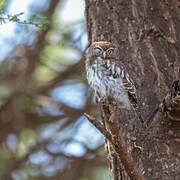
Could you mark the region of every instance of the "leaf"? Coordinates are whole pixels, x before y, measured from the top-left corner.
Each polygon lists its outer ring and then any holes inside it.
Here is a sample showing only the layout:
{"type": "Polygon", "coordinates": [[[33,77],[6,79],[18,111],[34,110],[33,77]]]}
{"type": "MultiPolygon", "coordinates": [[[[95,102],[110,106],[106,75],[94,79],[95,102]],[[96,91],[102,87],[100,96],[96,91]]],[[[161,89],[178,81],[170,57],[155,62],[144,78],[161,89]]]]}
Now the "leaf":
{"type": "Polygon", "coordinates": [[[2,17],[0,17],[0,24],[1,24],[5,23],[5,19],[2,17]]]}
{"type": "Polygon", "coordinates": [[[24,14],[24,12],[21,12],[15,15],[18,17],[24,14]]]}
{"type": "Polygon", "coordinates": [[[13,15],[10,19],[9,17],[9,21],[18,22],[19,22],[19,18],[15,15],[13,15]]]}
{"type": "Polygon", "coordinates": [[[30,17],[29,22],[32,22],[38,17],[34,14],[30,17]]]}
{"type": "Polygon", "coordinates": [[[4,9],[7,5],[7,1],[3,0],[0,0],[0,10],[4,9]]]}
{"type": "Polygon", "coordinates": [[[40,22],[41,28],[43,28],[45,30],[49,27],[50,23],[50,21],[47,17],[43,17],[40,22]]]}

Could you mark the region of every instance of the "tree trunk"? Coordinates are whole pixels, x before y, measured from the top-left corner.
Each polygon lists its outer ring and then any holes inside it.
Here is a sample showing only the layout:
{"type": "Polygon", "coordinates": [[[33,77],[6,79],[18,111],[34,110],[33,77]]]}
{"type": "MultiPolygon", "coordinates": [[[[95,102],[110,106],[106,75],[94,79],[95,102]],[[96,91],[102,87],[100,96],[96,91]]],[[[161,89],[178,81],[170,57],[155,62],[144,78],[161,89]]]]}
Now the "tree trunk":
{"type": "MultiPolygon", "coordinates": [[[[106,126],[107,134],[102,133],[108,138],[110,150],[109,154],[111,166],[113,169],[112,175],[114,179],[127,179],[130,177],[136,179],[165,179],[169,180],[173,179],[177,180],[180,179],[180,80],[180,2],[177,0],[114,0],[86,0],[86,9],[88,40],[89,44],[95,41],[106,40],[118,44],[120,51],[119,60],[123,62],[125,66],[136,85],[138,96],[138,103],[141,109],[141,112],[146,122],[146,126],[142,125],[132,110],[130,111],[118,109],[114,115],[112,122],[106,126]],[[113,150],[119,159],[112,158],[114,155],[113,150]],[[125,145],[126,151],[124,155],[122,151],[125,145]],[[134,170],[130,169],[132,164],[134,165],[134,170]],[[114,172],[119,170],[118,174],[114,172]]],[[[107,107],[104,107],[102,113],[104,119],[112,118],[105,111],[107,107]]]]}

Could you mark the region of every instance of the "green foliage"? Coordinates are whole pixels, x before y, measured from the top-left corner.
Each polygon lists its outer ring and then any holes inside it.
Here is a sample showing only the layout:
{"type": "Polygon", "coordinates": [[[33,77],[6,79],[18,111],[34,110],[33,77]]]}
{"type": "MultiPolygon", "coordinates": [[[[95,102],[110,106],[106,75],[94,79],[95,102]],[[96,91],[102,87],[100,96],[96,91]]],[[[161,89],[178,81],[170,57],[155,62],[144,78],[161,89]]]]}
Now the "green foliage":
{"type": "Polygon", "coordinates": [[[111,180],[111,177],[110,177],[108,168],[101,168],[103,167],[95,169],[95,173],[96,171],[95,176],[97,180],[101,179],[106,180],[111,180]]]}
{"type": "Polygon", "coordinates": [[[8,166],[8,160],[1,151],[0,154],[0,176],[5,172],[8,166]]]}
{"type": "Polygon", "coordinates": [[[23,106],[23,109],[27,112],[36,114],[35,113],[37,112],[36,108],[37,110],[37,106],[34,104],[33,103],[31,98],[24,96],[22,96],[19,101],[20,101],[21,106],[23,106]]]}
{"type": "MultiPolygon", "coordinates": [[[[78,56],[80,60],[80,52],[77,50],[67,45],[62,46],[58,44],[50,44],[46,46],[41,54],[40,60],[40,64],[39,65],[36,69],[34,75],[34,77],[36,81],[35,85],[42,85],[42,84],[47,82],[54,78],[57,74],[57,72],[59,72],[63,71],[69,67],[71,65],[76,63],[78,58],[77,58],[78,56]]],[[[58,37],[55,38],[58,39],[58,37]]]]}
{"type": "Polygon", "coordinates": [[[26,154],[27,154],[29,149],[36,144],[37,140],[37,136],[35,132],[33,130],[29,129],[24,129],[20,134],[19,140],[18,149],[17,153],[18,157],[22,157],[26,154]]]}
{"type": "Polygon", "coordinates": [[[46,17],[39,18],[38,16],[34,14],[27,20],[21,20],[20,18],[23,14],[24,16],[24,12],[20,12],[20,13],[14,15],[8,14],[6,14],[4,10],[7,5],[7,1],[3,0],[0,0],[0,24],[7,23],[9,20],[9,22],[13,22],[21,24],[35,25],[34,26],[45,30],[49,27],[50,23],[49,19],[46,17]]]}
{"type": "MultiPolygon", "coordinates": [[[[92,160],[97,157],[91,153],[79,158],[67,155],[65,150],[67,142],[76,142],[76,133],[83,122],[79,121],[82,114],[80,111],[67,106],[55,99],[51,98],[51,90],[61,85],[65,79],[65,83],[74,84],[82,81],[80,73],[69,76],[45,93],[41,93],[41,90],[46,90],[46,86],[55,80],[71,66],[76,63],[82,58],[81,53],[79,33],[75,38],[75,31],[84,29],[83,22],[64,24],[58,14],[53,15],[43,10],[33,15],[27,20],[23,19],[25,14],[21,12],[12,16],[6,12],[7,1],[0,0],[0,23],[6,23],[11,22],[19,24],[29,24],[33,26],[28,27],[27,35],[22,32],[24,40],[30,39],[30,43],[21,45],[20,47],[16,46],[5,60],[0,63],[0,105],[9,102],[6,107],[8,111],[4,112],[1,124],[4,124],[1,129],[1,135],[4,135],[0,151],[0,179],[3,179],[4,174],[11,172],[16,173],[16,179],[55,179],[56,174],[61,180],[64,172],[71,173],[75,173],[71,167],[76,167],[74,160],[83,160],[83,171],[85,171],[79,180],[109,180],[108,170],[103,163],[97,163],[97,167],[88,167],[91,165],[82,159],[87,159],[87,162],[92,160]],[[26,88],[27,92],[22,89],[22,94],[16,96],[9,100],[21,83],[19,80],[20,73],[16,77],[16,68],[20,69],[27,66],[31,69],[33,64],[35,65],[33,72],[27,76],[26,88]],[[43,161],[36,164],[35,160],[30,160],[31,155],[42,151],[52,159],[46,162],[43,161]],[[39,32],[34,38],[42,37],[39,42],[36,38],[32,41],[29,37],[29,31],[34,26],[40,28],[46,29],[49,31],[39,32]],[[67,118],[60,119],[58,113],[65,113],[67,118]],[[51,26],[48,28],[50,21],[42,14],[49,14],[51,21],[51,26]],[[17,68],[18,62],[21,58],[25,64],[21,66],[21,62],[17,68]],[[16,140],[9,138],[8,134],[12,134],[16,140]],[[28,60],[27,65],[25,60],[28,60]],[[37,36],[41,34],[44,36],[37,36]],[[37,62],[36,64],[30,62],[37,62]]],[[[104,156],[104,148],[98,150],[97,154],[104,156]]],[[[87,148],[87,153],[90,146],[86,146],[82,139],[82,147],[87,148]]],[[[21,28],[16,28],[19,30],[15,33],[21,33],[21,28]]],[[[44,156],[35,156],[41,160],[44,156]]],[[[10,43],[8,47],[10,47],[16,43],[10,43]]],[[[30,8],[28,14],[32,13],[30,8]]],[[[92,143],[91,139],[86,141],[92,143]]],[[[12,42],[16,37],[11,39],[12,42]]],[[[55,11],[59,12],[59,8],[55,11]]],[[[88,138],[87,136],[82,138],[88,138]]]]}
{"type": "Polygon", "coordinates": [[[6,7],[7,3],[8,2],[4,0],[0,0],[0,10],[2,10],[6,7]]]}
{"type": "Polygon", "coordinates": [[[19,17],[25,13],[22,12],[14,15],[4,14],[5,13],[0,14],[0,21],[1,25],[3,23],[7,23],[7,21],[12,22],[18,23],[21,24],[26,24],[33,25],[39,28],[46,30],[48,27],[50,23],[48,22],[50,22],[47,17],[44,17],[39,20],[36,19],[36,15],[33,15],[29,18],[31,19],[25,20],[20,20],[20,18],[19,17]]]}
{"type": "Polygon", "coordinates": [[[82,177],[81,180],[92,180],[90,179],[97,180],[111,180],[111,178],[109,174],[108,168],[106,167],[100,167],[96,166],[95,168],[91,168],[87,170],[88,169],[83,170],[85,171],[83,179],[82,177]]]}

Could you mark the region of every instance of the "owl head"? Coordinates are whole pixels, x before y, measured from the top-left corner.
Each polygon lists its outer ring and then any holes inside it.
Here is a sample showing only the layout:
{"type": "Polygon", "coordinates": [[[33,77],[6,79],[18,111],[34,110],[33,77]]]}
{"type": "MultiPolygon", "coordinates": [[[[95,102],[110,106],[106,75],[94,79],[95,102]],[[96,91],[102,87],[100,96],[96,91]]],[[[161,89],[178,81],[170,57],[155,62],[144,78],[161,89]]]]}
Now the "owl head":
{"type": "Polygon", "coordinates": [[[92,43],[88,50],[88,55],[90,55],[92,57],[96,58],[100,57],[100,58],[105,60],[107,59],[111,60],[109,59],[113,59],[117,58],[118,49],[116,45],[110,42],[102,41],[98,41],[100,42],[96,42],[92,43]]]}

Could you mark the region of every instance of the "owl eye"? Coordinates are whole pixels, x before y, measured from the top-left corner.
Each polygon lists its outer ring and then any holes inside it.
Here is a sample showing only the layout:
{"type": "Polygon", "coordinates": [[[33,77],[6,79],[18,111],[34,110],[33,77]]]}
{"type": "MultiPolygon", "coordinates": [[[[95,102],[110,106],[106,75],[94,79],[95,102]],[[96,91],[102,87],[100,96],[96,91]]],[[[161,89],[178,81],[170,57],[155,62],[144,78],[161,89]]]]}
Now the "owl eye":
{"type": "Polygon", "coordinates": [[[112,49],[110,49],[107,51],[109,55],[110,55],[115,51],[112,49]]]}
{"type": "Polygon", "coordinates": [[[102,49],[99,47],[95,47],[94,50],[95,54],[99,55],[101,53],[102,49]]]}

